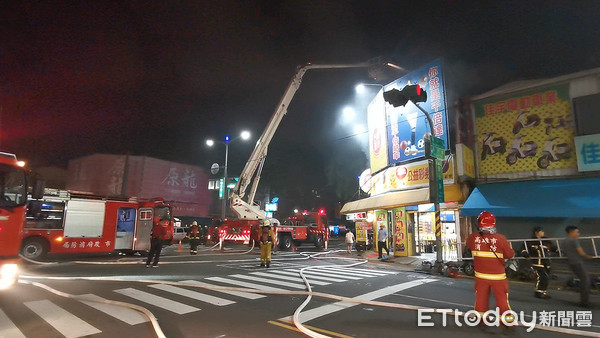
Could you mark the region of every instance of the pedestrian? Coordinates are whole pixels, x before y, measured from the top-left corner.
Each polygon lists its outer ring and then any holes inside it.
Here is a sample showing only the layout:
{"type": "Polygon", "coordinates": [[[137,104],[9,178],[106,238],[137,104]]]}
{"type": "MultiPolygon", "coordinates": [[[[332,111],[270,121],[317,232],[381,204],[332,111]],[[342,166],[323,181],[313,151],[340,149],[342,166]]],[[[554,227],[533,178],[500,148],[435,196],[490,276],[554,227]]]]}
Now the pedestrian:
{"type": "Polygon", "coordinates": [[[378,231],[378,258],[382,260],[382,252],[384,248],[386,252],[389,257],[389,250],[387,246],[388,233],[384,226],[384,224],[380,224],[380,227],[378,231]]]}
{"type": "Polygon", "coordinates": [[[536,240],[526,242],[527,247],[523,251],[523,255],[524,257],[533,259],[532,266],[536,273],[537,279],[534,296],[538,298],[545,299],[551,298],[547,293],[547,289],[550,277],[550,261],[548,258],[551,248],[551,241],[543,240],[545,233],[542,227],[538,226],[534,228],[532,238],[536,240]]]}
{"type": "Polygon", "coordinates": [[[196,255],[197,253],[197,248],[200,241],[200,237],[198,225],[196,221],[193,221],[191,225],[189,234],[190,246],[190,254],[192,255],[196,255]]]}
{"type": "Polygon", "coordinates": [[[260,266],[269,268],[271,261],[271,255],[272,247],[274,243],[274,234],[269,225],[267,224],[263,224],[262,228],[259,234],[260,245],[261,255],[261,262],[260,266]]]}
{"type": "Polygon", "coordinates": [[[354,242],[354,233],[353,235],[352,231],[347,231],[346,235],[345,236],[345,242],[347,246],[347,252],[350,253],[351,253],[352,249],[352,246],[354,242]]]}
{"type": "Polygon", "coordinates": [[[590,281],[590,277],[584,263],[584,259],[591,259],[592,257],[586,254],[583,250],[578,239],[580,235],[578,227],[573,225],[570,225],[565,228],[567,236],[561,244],[561,249],[567,257],[569,267],[580,280],[580,307],[590,307],[589,301],[590,281]]]}
{"type": "Polygon", "coordinates": [[[478,228],[478,232],[471,234],[467,239],[466,246],[472,252],[475,276],[475,311],[482,315],[489,310],[490,289],[492,291],[495,299],[496,306],[498,307],[504,322],[510,322],[514,321],[514,316],[506,312],[511,310],[508,302],[509,286],[505,271],[505,260],[514,257],[514,252],[506,238],[502,235],[496,232],[496,220],[494,215],[487,211],[483,211],[478,217],[477,222],[478,228]]]}
{"type": "Polygon", "coordinates": [[[153,258],[154,258],[152,265],[152,267],[158,267],[158,264],[162,248],[162,243],[165,232],[164,228],[170,221],[164,218],[159,221],[155,221],[151,231],[151,245],[146,264],[146,267],[150,267],[150,264],[153,258]]]}

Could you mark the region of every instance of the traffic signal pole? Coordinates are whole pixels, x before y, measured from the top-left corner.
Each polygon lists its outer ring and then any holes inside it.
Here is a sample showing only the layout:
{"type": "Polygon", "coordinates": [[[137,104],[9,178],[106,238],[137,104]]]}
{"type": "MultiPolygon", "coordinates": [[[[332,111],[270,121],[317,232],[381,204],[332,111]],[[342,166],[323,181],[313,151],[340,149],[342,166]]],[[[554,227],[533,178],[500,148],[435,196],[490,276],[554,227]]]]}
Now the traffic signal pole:
{"type": "MultiPolygon", "coordinates": [[[[429,171],[429,178],[430,200],[433,200],[435,217],[436,254],[436,262],[433,268],[440,270],[443,262],[443,249],[441,237],[441,230],[440,207],[438,196],[437,173],[436,167],[439,160],[432,156],[430,151],[428,155],[429,171]]],[[[431,136],[433,136],[434,126],[433,122],[428,112],[418,105],[418,104],[414,102],[412,103],[423,112],[429,124],[431,132],[431,136]]],[[[426,137],[425,142],[429,143],[430,139],[426,137]]]]}

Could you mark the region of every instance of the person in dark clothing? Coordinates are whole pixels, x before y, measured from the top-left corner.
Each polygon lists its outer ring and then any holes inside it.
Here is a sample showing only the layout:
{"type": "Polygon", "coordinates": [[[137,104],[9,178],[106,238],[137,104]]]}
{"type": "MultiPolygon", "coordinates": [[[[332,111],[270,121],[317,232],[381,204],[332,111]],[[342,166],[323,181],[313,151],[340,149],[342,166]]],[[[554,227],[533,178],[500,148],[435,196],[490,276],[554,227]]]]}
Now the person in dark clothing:
{"type": "Polygon", "coordinates": [[[164,228],[163,226],[166,221],[167,225],[169,221],[165,219],[161,219],[159,222],[155,222],[152,229],[151,236],[151,246],[146,263],[146,267],[150,267],[150,264],[153,258],[154,258],[152,265],[152,267],[158,267],[158,264],[162,248],[162,244],[163,238],[165,234],[164,228]]]}
{"type": "Polygon", "coordinates": [[[523,250],[523,256],[532,259],[532,266],[536,273],[537,277],[537,283],[536,283],[534,296],[538,298],[547,299],[551,298],[547,293],[547,289],[550,277],[550,260],[548,259],[551,248],[551,242],[543,239],[545,234],[543,228],[538,226],[534,228],[532,238],[536,239],[534,240],[526,242],[527,248],[523,250]]]}
{"type": "Polygon", "coordinates": [[[197,248],[200,241],[200,235],[198,225],[196,221],[192,222],[189,234],[190,246],[190,254],[192,255],[196,255],[197,253],[197,248]]]}
{"type": "Polygon", "coordinates": [[[590,307],[589,301],[590,277],[584,263],[584,259],[591,259],[592,257],[586,254],[581,247],[578,239],[579,237],[579,228],[573,225],[570,225],[566,227],[567,236],[561,244],[561,248],[567,257],[569,266],[573,272],[580,280],[580,295],[581,299],[580,306],[585,307],[590,307]]]}

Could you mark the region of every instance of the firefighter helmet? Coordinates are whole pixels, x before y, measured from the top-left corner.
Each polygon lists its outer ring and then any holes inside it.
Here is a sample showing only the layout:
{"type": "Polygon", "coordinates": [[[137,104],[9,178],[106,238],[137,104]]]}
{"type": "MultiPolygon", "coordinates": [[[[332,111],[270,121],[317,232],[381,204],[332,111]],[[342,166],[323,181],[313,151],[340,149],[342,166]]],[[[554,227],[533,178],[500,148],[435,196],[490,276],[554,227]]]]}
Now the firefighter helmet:
{"type": "Polygon", "coordinates": [[[484,211],[479,214],[477,221],[479,231],[487,232],[490,233],[495,233],[496,231],[496,220],[495,216],[491,213],[487,211],[484,211]]]}

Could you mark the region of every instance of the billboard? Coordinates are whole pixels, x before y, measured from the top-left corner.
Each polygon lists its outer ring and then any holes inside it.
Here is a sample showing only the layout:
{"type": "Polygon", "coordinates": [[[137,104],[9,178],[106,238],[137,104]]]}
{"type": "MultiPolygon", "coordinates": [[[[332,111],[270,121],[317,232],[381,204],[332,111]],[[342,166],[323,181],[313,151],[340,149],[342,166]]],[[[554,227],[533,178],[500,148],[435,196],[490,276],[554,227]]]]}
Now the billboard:
{"type": "Polygon", "coordinates": [[[383,98],[383,91],[379,91],[375,98],[369,103],[367,110],[367,115],[369,134],[370,165],[372,174],[384,168],[388,165],[387,133],[386,130],[386,103],[383,98]]]}
{"type": "MultiPolygon", "coordinates": [[[[425,147],[424,136],[428,133],[432,133],[429,123],[422,111],[417,108],[412,102],[408,102],[404,107],[394,107],[386,103],[388,155],[388,165],[425,157],[425,147]]],[[[427,93],[427,101],[419,103],[420,107],[427,111],[432,119],[434,127],[433,134],[444,141],[447,149],[449,145],[448,139],[445,92],[440,59],[436,60],[404,76],[385,86],[383,90],[387,91],[395,88],[400,90],[407,85],[419,84],[427,93]]]]}
{"type": "Polygon", "coordinates": [[[536,172],[536,175],[560,175],[577,167],[574,142],[574,125],[568,84],[547,87],[531,91],[518,93],[475,103],[475,123],[477,131],[477,157],[480,176],[497,175],[506,176],[506,174],[536,172]]]}

